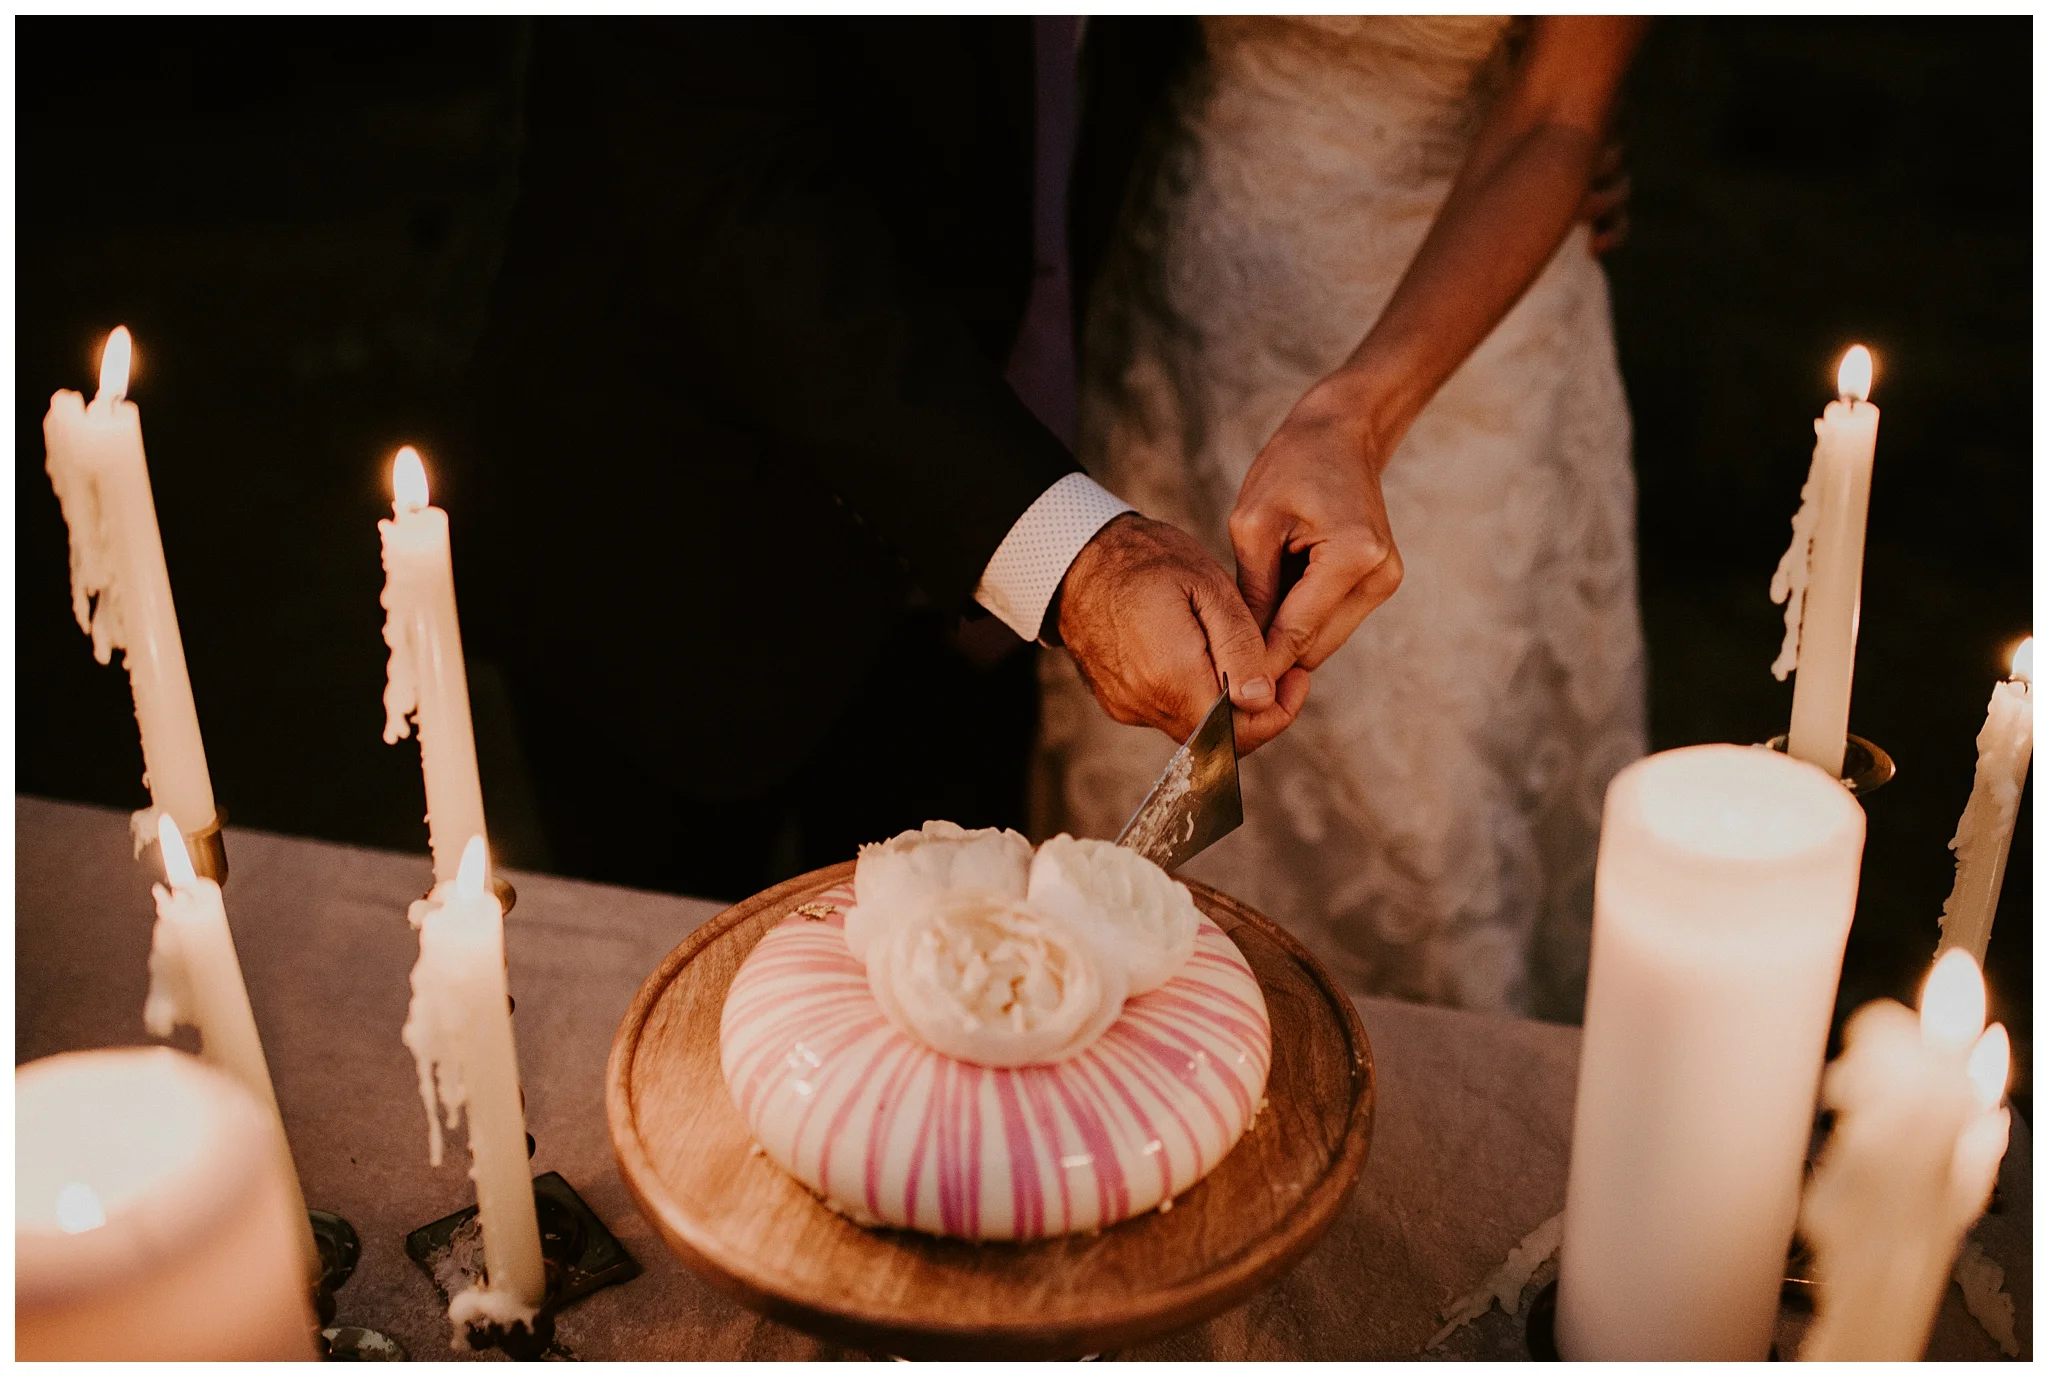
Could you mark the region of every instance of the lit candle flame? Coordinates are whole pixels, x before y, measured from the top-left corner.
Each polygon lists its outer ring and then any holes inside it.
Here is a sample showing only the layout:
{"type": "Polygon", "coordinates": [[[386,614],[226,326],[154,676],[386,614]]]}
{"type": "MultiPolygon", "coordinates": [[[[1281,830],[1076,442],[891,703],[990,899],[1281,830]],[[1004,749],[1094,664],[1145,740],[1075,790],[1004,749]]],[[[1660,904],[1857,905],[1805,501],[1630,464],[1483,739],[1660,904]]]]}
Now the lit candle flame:
{"type": "Polygon", "coordinates": [[[466,901],[475,900],[483,893],[487,869],[487,854],[484,838],[480,835],[473,836],[465,847],[460,864],[456,881],[456,892],[459,899],[466,901]]]}
{"type": "Polygon", "coordinates": [[[1847,401],[1860,402],[1867,400],[1871,389],[1874,367],[1871,353],[1865,346],[1858,344],[1852,346],[1843,356],[1838,371],[1838,395],[1847,401]]]}
{"type": "Polygon", "coordinates": [[[2020,643],[2011,656],[2011,678],[2031,685],[2032,639],[2030,635],[2020,643]]]}
{"type": "Polygon", "coordinates": [[[1921,999],[1921,1024],[1924,1043],[1959,1050],[1972,1046],[1984,1028],[1986,1001],[1983,980],[1975,959],[1965,949],[1951,947],[1936,963],[1927,980],[1921,999]]]}
{"type": "Polygon", "coordinates": [[[392,479],[395,511],[402,513],[424,509],[429,505],[428,486],[423,464],[415,448],[409,445],[398,450],[393,462],[392,479]]]}
{"type": "Polygon", "coordinates": [[[1967,1069],[1969,1078],[1981,1104],[1987,1109],[1995,1108],[2004,1095],[2010,1067],[2010,1048],[2008,1034],[2002,1024],[1993,1024],[1979,1039],[1970,1056],[1967,1069]]]}
{"type": "Polygon", "coordinates": [[[158,832],[164,867],[173,889],[188,889],[196,885],[197,877],[182,837],[170,813],[163,812],[158,814],[158,832]]]}
{"type": "Polygon", "coordinates": [[[125,326],[116,326],[104,344],[100,362],[98,403],[113,405],[125,397],[130,377],[133,347],[131,335],[125,326]]]}

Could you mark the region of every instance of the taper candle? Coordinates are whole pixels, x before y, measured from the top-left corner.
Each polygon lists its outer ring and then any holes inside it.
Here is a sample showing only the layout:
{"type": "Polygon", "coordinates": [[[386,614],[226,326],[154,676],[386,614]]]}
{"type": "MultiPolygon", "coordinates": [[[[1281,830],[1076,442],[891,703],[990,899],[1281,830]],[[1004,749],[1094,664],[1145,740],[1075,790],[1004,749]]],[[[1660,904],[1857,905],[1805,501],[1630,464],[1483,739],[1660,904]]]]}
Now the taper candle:
{"type": "Polygon", "coordinates": [[[288,1184],[309,1279],[318,1275],[319,1259],[225,910],[221,888],[211,879],[197,876],[171,814],[158,814],[160,849],[169,884],[153,887],[157,913],[149,962],[150,982],[144,1008],[145,1026],[153,1036],[167,1039],[178,1025],[193,1026],[200,1034],[202,1058],[235,1078],[265,1111],[281,1179],[288,1184]]]}
{"type": "Polygon", "coordinates": [[[1868,401],[1874,366],[1869,351],[1859,343],[1848,350],[1838,368],[1838,398],[1815,423],[1816,444],[1799,511],[1793,519],[1793,539],[1772,580],[1771,599],[1786,604],[1786,636],[1772,673],[1779,679],[1797,670],[1787,752],[1840,777],[1844,760],[1860,606],[1860,587],[1873,456],[1880,411],[1868,401]]]}
{"type": "Polygon", "coordinates": [[[1949,847],[1955,852],[1956,876],[1942,915],[1938,953],[1961,947],[1981,966],[1987,952],[2032,749],[2031,678],[2031,637],[2016,650],[2011,661],[2011,678],[1994,686],[1984,725],[1976,740],[1978,752],[1972,790],[1949,847]]]}
{"type": "Polygon", "coordinates": [[[1590,970],[1561,1254],[1556,1337],[1566,1359],[1762,1360],[1769,1349],[1841,961],[1857,890],[1865,817],[1850,793],[1820,769],[1772,750],[1706,744],[1657,754],[1624,768],[1607,790],[1597,866],[1590,970]]]}
{"type": "Polygon", "coordinates": [[[412,1000],[402,1038],[416,1057],[421,1094],[429,1117],[429,1162],[439,1166],[443,1148],[440,1110],[451,1130],[466,1115],[484,1249],[486,1282],[453,1298],[449,1311],[460,1350],[464,1327],[471,1322],[530,1323],[543,1298],[545,1284],[505,973],[502,910],[488,883],[484,839],[477,834],[465,846],[457,878],[411,906],[410,918],[420,935],[420,954],[411,978],[412,1000]]]}
{"type": "Polygon", "coordinates": [[[1985,1208],[2008,1140],[2010,1113],[1999,1107],[2009,1071],[2009,1043],[2002,1025],[1984,1030],[1985,996],[1981,973],[1966,951],[1952,949],[1937,962],[1927,981],[1918,1016],[1891,1000],[1874,1001],[1858,1011],[1845,1028],[1844,1053],[1825,1074],[1824,1101],[1837,1115],[1802,1207],[1801,1230],[1814,1252],[1818,1296],[1817,1317],[1801,1348],[1801,1359],[1828,1361],[1913,1361],[1922,1356],[1965,1233],[1985,1208]]]}
{"type": "Polygon", "coordinates": [[[426,475],[417,451],[408,445],[399,451],[393,464],[393,518],[378,522],[386,580],[381,601],[387,612],[383,635],[389,649],[384,740],[392,744],[408,735],[417,722],[435,880],[454,880],[467,839],[486,833],[452,570],[447,512],[429,505],[426,475]]]}
{"type": "Polygon", "coordinates": [[[154,809],[170,813],[186,836],[202,832],[214,822],[216,809],[158,526],[136,405],[125,398],[133,345],[126,327],[115,327],[102,350],[99,390],[90,406],[73,390],[56,391],[44,420],[46,465],[69,531],[73,611],[81,629],[91,636],[96,660],[105,665],[116,648],[123,652],[140,730],[146,782],[154,809]]]}

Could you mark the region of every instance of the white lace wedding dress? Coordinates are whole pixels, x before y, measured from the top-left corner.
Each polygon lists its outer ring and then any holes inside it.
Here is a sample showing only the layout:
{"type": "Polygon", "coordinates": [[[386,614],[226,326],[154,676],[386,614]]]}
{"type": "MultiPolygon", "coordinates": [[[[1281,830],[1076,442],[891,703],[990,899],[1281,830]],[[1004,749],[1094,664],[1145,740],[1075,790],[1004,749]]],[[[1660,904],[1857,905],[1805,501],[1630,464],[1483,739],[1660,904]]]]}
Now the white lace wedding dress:
{"type": "MultiPolygon", "coordinates": [[[[1401,589],[1317,672],[1300,721],[1243,765],[1246,824],[1187,870],[1249,901],[1299,934],[1351,991],[1575,1020],[1583,998],[1600,807],[1612,774],[1645,751],[1644,656],[1637,600],[1630,423],[1614,353],[1606,281],[1579,227],[1515,308],[1423,411],[1384,473],[1385,495],[1407,575],[1401,589]]],[[[1176,97],[1176,131],[1154,176],[1139,186],[1092,298],[1081,399],[1080,458],[1101,481],[1148,514],[1191,530],[1233,569],[1225,522],[1249,463],[1303,391],[1347,356],[1380,312],[1429,228],[1518,36],[1503,18],[1206,19],[1207,59],[1176,97]]],[[[1085,835],[1115,836],[1171,752],[1160,733],[1115,725],[1092,700],[1064,653],[1047,653],[1036,823],[1085,835]]]]}

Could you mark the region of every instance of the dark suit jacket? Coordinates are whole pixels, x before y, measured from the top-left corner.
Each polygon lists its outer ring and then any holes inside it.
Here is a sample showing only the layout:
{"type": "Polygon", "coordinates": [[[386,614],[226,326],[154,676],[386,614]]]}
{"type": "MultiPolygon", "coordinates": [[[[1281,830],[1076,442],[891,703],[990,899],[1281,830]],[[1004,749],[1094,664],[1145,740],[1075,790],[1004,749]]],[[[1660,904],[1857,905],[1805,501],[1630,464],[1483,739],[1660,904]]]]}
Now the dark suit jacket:
{"type": "Polygon", "coordinates": [[[548,22],[536,26],[520,199],[479,359],[455,480],[461,491],[456,545],[466,633],[511,670],[532,730],[584,732],[590,750],[632,753],[686,794],[708,798],[752,796],[784,779],[823,736],[907,606],[967,611],[981,570],[1012,523],[1074,461],[1007,388],[1000,375],[1031,288],[1032,74],[1028,19],[845,19],[548,22]]]}

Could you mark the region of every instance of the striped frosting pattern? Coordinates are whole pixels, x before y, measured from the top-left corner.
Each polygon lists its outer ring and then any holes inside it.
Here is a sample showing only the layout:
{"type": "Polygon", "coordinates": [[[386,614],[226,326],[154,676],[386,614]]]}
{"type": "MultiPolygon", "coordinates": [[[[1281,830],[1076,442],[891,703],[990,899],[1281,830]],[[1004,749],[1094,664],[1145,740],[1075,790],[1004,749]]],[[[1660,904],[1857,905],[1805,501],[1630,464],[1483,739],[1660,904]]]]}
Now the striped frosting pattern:
{"type": "Polygon", "coordinates": [[[1236,945],[1205,916],[1191,960],[1168,985],[1127,1002],[1117,1022],[1083,1054],[1055,1066],[1004,1069],[965,1064],[930,1050],[888,1023],[843,938],[843,912],[854,900],[848,884],[815,899],[765,935],[736,974],[721,1016],[721,1064],[734,1104],[769,1157],[853,1220],[969,1239],[1030,1239],[1101,1228],[1170,1202],[1215,1166],[1243,1134],[1261,1103],[1271,1058],[1270,1022],[1258,983],[1236,945]]]}

